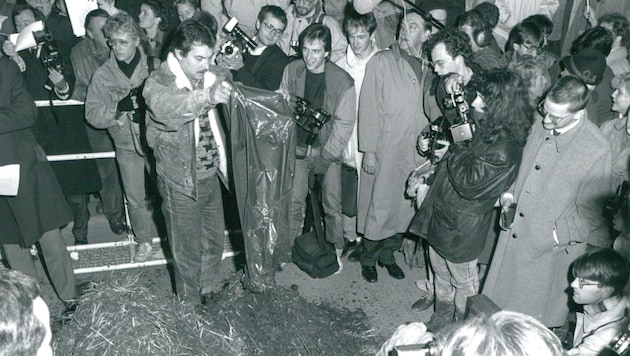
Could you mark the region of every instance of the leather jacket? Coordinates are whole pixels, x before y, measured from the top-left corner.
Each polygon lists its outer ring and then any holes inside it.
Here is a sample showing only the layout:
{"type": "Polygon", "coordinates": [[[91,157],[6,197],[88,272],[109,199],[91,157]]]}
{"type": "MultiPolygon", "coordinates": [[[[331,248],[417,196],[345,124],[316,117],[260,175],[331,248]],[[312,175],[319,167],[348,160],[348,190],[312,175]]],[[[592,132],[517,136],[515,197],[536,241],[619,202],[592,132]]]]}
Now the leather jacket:
{"type": "Polygon", "coordinates": [[[460,263],[475,260],[483,250],[492,219],[494,205],[501,193],[507,190],[516,178],[523,150],[510,140],[503,139],[491,144],[484,143],[479,134],[472,141],[454,145],[450,153],[439,162],[433,182],[422,205],[414,217],[409,230],[413,233],[425,238],[440,255],[451,262],[460,263]]]}

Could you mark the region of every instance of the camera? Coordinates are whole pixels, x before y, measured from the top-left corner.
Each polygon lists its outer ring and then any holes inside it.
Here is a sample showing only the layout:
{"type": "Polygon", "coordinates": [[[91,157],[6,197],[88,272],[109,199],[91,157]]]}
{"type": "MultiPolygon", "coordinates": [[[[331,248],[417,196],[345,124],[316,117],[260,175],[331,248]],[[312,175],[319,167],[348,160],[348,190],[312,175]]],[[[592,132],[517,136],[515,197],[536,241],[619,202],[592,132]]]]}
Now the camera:
{"type": "Polygon", "coordinates": [[[129,95],[133,106],[133,112],[132,121],[135,123],[144,123],[146,111],[146,104],[142,95],[143,86],[132,88],[129,95]]]}
{"type": "Polygon", "coordinates": [[[296,105],[294,111],[294,117],[298,125],[310,134],[306,141],[307,145],[311,145],[317,137],[319,131],[331,118],[331,114],[322,109],[313,109],[309,101],[300,97],[296,97],[296,105]]]}
{"type": "Polygon", "coordinates": [[[225,25],[222,30],[230,35],[233,38],[222,45],[220,51],[223,55],[228,57],[232,55],[239,50],[242,52],[251,51],[257,47],[257,43],[244,32],[238,25],[238,20],[233,16],[225,25]]]}
{"type": "Polygon", "coordinates": [[[51,34],[44,31],[33,31],[33,36],[37,44],[42,44],[43,49],[40,56],[40,60],[43,65],[46,69],[54,69],[60,73],[63,73],[63,63],[55,42],[53,37],[51,34]]]}
{"type": "Polygon", "coordinates": [[[390,352],[390,356],[437,356],[439,353],[436,346],[431,342],[422,344],[404,345],[399,345],[394,347],[394,351],[390,352]]]}
{"type": "Polygon", "coordinates": [[[469,105],[466,100],[464,91],[458,86],[450,97],[445,98],[443,103],[446,109],[456,109],[458,120],[456,124],[452,125],[449,129],[454,143],[468,141],[473,139],[474,128],[474,124],[471,122],[470,117],[469,105]]]}
{"type": "Polygon", "coordinates": [[[443,127],[445,123],[449,123],[443,117],[434,121],[429,125],[429,129],[421,134],[423,139],[429,139],[429,146],[428,150],[419,152],[430,159],[432,163],[436,163],[437,159],[434,152],[438,149],[444,148],[443,144],[438,143],[438,141],[443,140],[447,140],[449,139],[443,127]]]}

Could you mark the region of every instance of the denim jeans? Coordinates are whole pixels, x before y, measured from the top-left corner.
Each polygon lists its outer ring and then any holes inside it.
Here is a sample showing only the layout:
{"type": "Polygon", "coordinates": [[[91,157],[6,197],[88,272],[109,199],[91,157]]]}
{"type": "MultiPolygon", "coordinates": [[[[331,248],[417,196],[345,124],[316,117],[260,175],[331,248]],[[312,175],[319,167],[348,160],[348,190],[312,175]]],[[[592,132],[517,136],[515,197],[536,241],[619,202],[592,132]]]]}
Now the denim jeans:
{"type": "Polygon", "coordinates": [[[217,280],[219,267],[222,257],[224,245],[225,224],[220,182],[216,174],[207,179],[198,179],[196,187],[198,195],[196,200],[170,187],[164,180],[158,177],[158,188],[163,199],[162,208],[166,224],[168,239],[174,264],[175,289],[180,298],[198,303],[200,294],[212,291],[212,286],[217,280]]]}
{"type": "MultiPolygon", "coordinates": [[[[327,241],[333,243],[337,249],[343,248],[343,229],[341,199],[341,165],[337,163],[331,163],[324,177],[322,184],[322,196],[321,201],[324,211],[325,233],[327,241]]],[[[308,182],[311,169],[315,160],[320,156],[319,149],[313,149],[311,153],[304,158],[300,158],[296,159],[292,193],[291,212],[291,218],[289,234],[291,241],[291,246],[293,246],[295,238],[301,234],[305,216],[306,206],[306,198],[309,191],[308,182]]]]}
{"type": "Polygon", "coordinates": [[[436,299],[445,302],[454,302],[458,313],[464,314],[466,310],[467,297],[478,294],[479,284],[477,269],[477,260],[461,263],[454,263],[447,260],[442,257],[431,247],[429,247],[429,256],[431,265],[434,275],[434,283],[436,299]]]}
{"type": "Polygon", "coordinates": [[[153,216],[153,212],[149,208],[149,204],[147,199],[145,183],[145,176],[146,172],[150,172],[148,158],[140,155],[134,150],[129,150],[116,147],[116,157],[119,167],[125,195],[127,202],[129,215],[131,224],[135,237],[135,241],[139,243],[151,242],[152,238],[158,236],[157,226],[153,216]]]}

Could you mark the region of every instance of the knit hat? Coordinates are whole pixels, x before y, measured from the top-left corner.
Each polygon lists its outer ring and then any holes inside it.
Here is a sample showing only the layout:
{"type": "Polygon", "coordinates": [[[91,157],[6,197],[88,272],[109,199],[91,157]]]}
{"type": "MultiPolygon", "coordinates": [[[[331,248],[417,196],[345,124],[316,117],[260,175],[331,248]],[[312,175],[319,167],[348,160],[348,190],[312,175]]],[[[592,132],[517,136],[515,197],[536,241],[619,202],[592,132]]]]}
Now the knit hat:
{"type": "Polygon", "coordinates": [[[596,50],[591,48],[586,48],[581,50],[575,55],[563,59],[564,68],[570,73],[578,76],[584,80],[589,85],[597,85],[602,81],[604,72],[606,68],[606,58],[603,54],[596,50]]]}

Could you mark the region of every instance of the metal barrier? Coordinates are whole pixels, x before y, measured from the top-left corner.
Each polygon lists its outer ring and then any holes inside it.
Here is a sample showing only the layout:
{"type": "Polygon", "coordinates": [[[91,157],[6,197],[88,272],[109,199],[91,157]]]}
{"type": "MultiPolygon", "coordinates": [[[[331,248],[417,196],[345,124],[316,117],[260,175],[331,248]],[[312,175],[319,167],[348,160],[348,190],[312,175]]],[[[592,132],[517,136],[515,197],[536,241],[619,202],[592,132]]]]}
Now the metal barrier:
{"type": "MultiPolygon", "coordinates": [[[[125,218],[128,229],[127,238],[121,241],[70,246],[67,247],[71,257],[75,274],[89,273],[165,265],[171,262],[165,256],[162,247],[162,242],[160,238],[156,237],[152,239],[153,254],[147,261],[138,263],[134,261],[136,243],[134,238],[128,213],[127,202],[125,198],[125,218]]],[[[80,153],[46,156],[50,162],[93,159],[115,158],[115,152],[80,153]]],[[[39,100],[34,102],[38,107],[56,106],[64,106],[83,105],[83,101],[71,100],[39,100]]],[[[235,250],[231,244],[230,233],[226,229],[224,246],[223,259],[241,254],[242,250],[235,250]]],[[[233,231],[232,234],[240,234],[240,231],[233,231]]]]}

